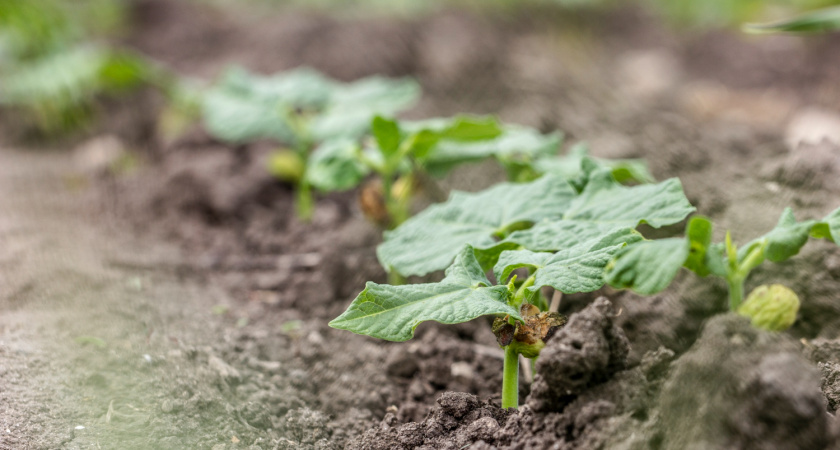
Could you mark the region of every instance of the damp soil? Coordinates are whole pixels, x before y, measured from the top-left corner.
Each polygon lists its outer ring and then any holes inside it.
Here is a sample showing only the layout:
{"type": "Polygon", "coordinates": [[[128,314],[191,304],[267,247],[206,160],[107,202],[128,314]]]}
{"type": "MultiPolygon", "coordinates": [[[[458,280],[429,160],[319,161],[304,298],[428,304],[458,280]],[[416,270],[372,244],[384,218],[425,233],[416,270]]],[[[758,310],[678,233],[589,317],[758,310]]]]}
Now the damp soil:
{"type": "MultiPolygon", "coordinates": [[[[101,125],[71,140],[36,147],[4,136],[0,172],[0,449],[165,448],[246,449],[736,448],[789,449],[840,448],[840,338],[840,249],[825,242],[811,242],[796,259],[756,270],[749,285],[780,281],[796,290],[804,302],[795,326],[784,334],[756,331],[743,319],[725,312],[725,285],[684,275],[664,293],[649,298],[611,290],[565,297],[560,307],[570,322],[548,342],[532,379],[520,380],[521,408],[513,412],[500,409],[502,354],[486,320],[454,326],[421,325],[414,340],[396,345],[328,328],[326,323],[343,311],[367,280],[386,280],[374,254],[382,232],[363,218],[353,192],[320,196],[310,224],[294,218],[291,188],[265,174],[270,142],[233,147],[216,142],[196,127],[177,140],[163,140],[154,123],[161,99],[142,91],[128,105],[103,101],[101,125]],[[117,171],[105,155],[133,162],[117,171]]],[[[415,76],[425,88],[422,102],[408,115],[422,117],[463,112],[496,114],[506,121],[565,132],[569,142],[586,139],[597,157],[645,157],[657,179],[679,176],[693,205],[742,243],[772,228],[785,206],[793,206],[800,219],[821,217],[840,205],[840,146],[792,126],[818,114],[837,115],[840,42],[836,37],[750,39],[722,30],[678,36],[650,15],[635,9],[560,13],[550,8],[485,14],[453,10],[412,19],[336,17],[305,11],[233,10],[188,2],[134,1],[133,28],[122,41],[185,74],[209,79],[234,62],[265,73],[306,64],[344,81],[375,74],[415,76]]],[[[442,186],[473,191],[502,180],[500,169],[487,164],[455,172],[442,186]]],[[[662,237],[681,231],[676,228],[643,232],[662,237]]]]}

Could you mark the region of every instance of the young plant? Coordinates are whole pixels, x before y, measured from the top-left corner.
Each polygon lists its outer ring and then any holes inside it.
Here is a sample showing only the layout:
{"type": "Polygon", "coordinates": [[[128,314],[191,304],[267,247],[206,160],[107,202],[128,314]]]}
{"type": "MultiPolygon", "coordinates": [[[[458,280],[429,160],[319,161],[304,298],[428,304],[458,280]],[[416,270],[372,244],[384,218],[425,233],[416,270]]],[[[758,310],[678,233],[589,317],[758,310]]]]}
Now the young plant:
{"type": "MultiPolygon", "coordinates": [[[[267,77],[254,76],[239,67],[228,71],[215,86],[205,93],[202,104],[202,113],[206,129],[215,137],[224,141],[238,143],[267,139],[286,145],[286,149],[276,152],[269,163],[269,170],[278,177],[295,184],[297,193],[296,206],[299,218],[307,219],[311,216],[313,205],[311,189],[313,180],[324,180],[308,170],[311,163],[323,162],[345,153],[368,131],[372,118],[380,114],[393,114],[412,105],[419,96],[419,86],[413,81],[372,77],[345,84],[330,80],[314,70],[302,68],[267,77]]],[[[334,182],[339,188],[349,181],[345,178],[334,182]]]]}
{"type": "MultiPolygon", "coordinates": [[[[783,213],[776,227],[768,233],[751,241],[739,249],[732,241],[730,233],[726,233],[725,243],[711,244],[712,224],[707,218],[700,216],[693,217],[688,224],[685,238],[674,238],[639,242],[624,249],[608,267],[605,276],[608,283],[615,288],[629,288],[641,294],[650,295],[662,291],[672,282],[680,268],[684,267],[703,277],[711,274],[723,278],[729,287],[729,306],[731,311],[742,313],[754,318],[760,314],[759,304],[772,308],[778,307],[779,302],[775,301],[776,306],[771,305],[772,299],[767,300],[765,295],[756,294],[757,299],[766,298],[750,305],[751,301],[744,303],[744,284],[751,271],[767,260],[778,262],[784,261],[796,255],[805,244],[809,237],[829,239],[834,242],[840,242],[840,209],[836,210],[820,221],[812,220],[797,223],[790,208],[783,213]]],[[[798,300],[794,302],[788,293],[774,296],[789,308],[798,307],[798,300]]],[[[778,323],[763,321],[765,328],[778,329],[778,323]]],[[[774,294],[782,291],[775,287],[774,294]]]]}
{"type": "Polygon", "coordinates": [[[591,292],[603,286],[603,269],[625,245],[642,239],[635,227],[642,223],[657,227],[679,222],[694,210],[685,198],[679,180],[672,179],[658,184],[626,187],[616,182],[610,171],[601,169],[592,173],[586,185],[580,193],[565,179],[550,174],[526,184],[503,183],[478,194],[453,193],[448,202],[430,207],[390,233],[401,236],[387,250],[388,260],[410,273],[426,273],[441,265],[448,265],[443,281],[435,283],[393,286],[369,282],[344,313],[329,323],[333,327],[392,341],[405,341],[412,337],[417,326],[424,321],[434,321],[446,324],[461,323],[486,315],[497,316],[493,328],[499,343],[505,350],[502,403],[505,408],[518,406],[518,355],[535,358],[556,329],[564,323],[563,317],[546,312],[547,306],[539,291],[545,286],[564,293],[591,292]],[[491,267],[495,282],[485,275],[491,267]],[[518,270],[523,273],[521,279],[513,273],[518,270]]]}
{"type": "Polygon", "coordinates": [[[72,129],[82,124],[92,113],[95,99],[102,94],[119,94],[143,84],[148,84],[166,90],[171,82],[171,75],[145,59],[127,52],[101,47],[82,45],[64,51],[48,54],[32,60],[19,63],[4,71],[0,71],[3,81],[0,87],[0,106],[22,110],[40,130],[50,134],[72,129]]]}
{"type": "Polygon", "coordinates": [[[441,142],[472,142],[492,139],[503,133],[495,118],[460,116],[449,119],[437,119],[415,122],[401,122],[376,116],[370,126],[373,139],[369,140],[365,146],[357,146],[355,151],[331,152],[329,158],[320,158],[317,167],[322,176],[314,184],[322,190],[340,190],[356,187],[371,171],[378,176],[378,189],[368,187],[362,191],[362,206],[367,215],[383,226],[390,228],[398,225],[408,218],[410,202],[414,188],[420,181],[430,182],[423,163],[441,142]],[[345,183],[334,183],[336,179],[346,179],[345,183]]]}

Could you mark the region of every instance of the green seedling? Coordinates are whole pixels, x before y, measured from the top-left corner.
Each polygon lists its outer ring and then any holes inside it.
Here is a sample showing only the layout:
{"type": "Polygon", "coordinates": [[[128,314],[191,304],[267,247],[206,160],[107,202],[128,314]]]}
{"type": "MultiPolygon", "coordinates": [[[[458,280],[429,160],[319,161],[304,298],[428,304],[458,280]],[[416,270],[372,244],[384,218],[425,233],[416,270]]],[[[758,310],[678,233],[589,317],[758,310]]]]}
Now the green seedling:
{"type": "Polygon", "coordinates": [[[486,315],[497,316],[493,328],[500,346],[505,349],[502,407],[518,407],[518,355],[535,358],[556,329],[566,322],[560,315],[550,313],[541,289],[549,287],[564,293],[591,292],[603,286],[603,269],[626,245],[643,239],[635,229],[641,222],[657,228],[679,222],[693,211],[676,178],[655,185],[621,186],[607,169],[594,171],[583,190],[579,192],[565,179],[551,174],[525,184],[503,183],[478,194],[454,193],[447,202],[429,208],[394,230],[385,253],[387,260],[409,273],[426,273],[441,265],[448,266],[443,280],[436,283],[393,286],[369,282],[344,313],[329,323],[332,327],[391,341],[409,340],[419,324],[427,320],[450,324],[465,322],[486,315]],[[495,282],[485,275],[490,268],[495,282]]]}
{"type": "Polygon", "coordinates": [[[458,144],[493,141],[503,133],[502,127],[494,118],[462,116],[452,118],[399,122],[378,116],[373,119],[370,127],[372,136],[363,146],[347,140],[342,146],[328,145],[318,148],[313,155],[310,180],[315,187],[324,190],[342,190],[356,187],[372,172],[378,176],[378,184],[368,184],[360,195],[363,211],[374,221],[388,228],[395,227],[408,218],[411,197],[420,182],[432,183],[427,166],[440,147],[448,143],[458,144]]]}
{"type": "Polygon", "coordinates": [[[205,126],[211,135],[226,142],[239,143],[267,139],[287,146],[274,154],[269,163],[269,169],[275,176],[296,185],[296,205],[298,216],[305,220],[311,217],[313,207],[312,186],[319,184],[331,190],[339,190],[352,183],[355,171],[352,162],[334,178],[326,181],[319,168],[337,156],[343,162],[348,160],[342,157],[345,153],[355,154],[358,140],[368,132],[372,118],[380,114],[393,114],[411,106],[419,97],[419,87],[414,81],[371,77],[347,84],[328,79],[314,70],[302,68],[267,77],[253,75],[240,68],[232,68],[203,96],[201,108],[205,126]]]}
{"type": "MultiPolygon", "coordinates": [[[[782,262],[796,255],[811,237],[828,239],[840,243],[840,209],[836,210],[820,221],[812,220],[797,222],[790,208],[783,213],[776,227],[768,233],[751,241],[739,249],[733,242],[730,233],[726,234],[725,242],[711,244],[712,224],[707,218],[700,216],[693,217],[688,224],[685,238],[676,238],[642,241],[624,249],[607,268],[606,281],[615,288],[629,288],[641,294],[650,295],[664,290],[673,280],[682,266],[702,277],[713,275],[723,278],[727,283],[729,290],[729,306],[731,311],[739,311],[743,302],[745,281],[751,272],[765,261],[782,262]]],[[[758,313],[750,313],[751,318],[758,313]]]]}
{"type": "Polygon", "coordinates": [[[35,59],[17,64],[0,72],[3,82],[0,86],[0,106],[22,110],[33,121],[37,128],[48,134],[52,134],[76,128],[90,118],[96,97],[107,94],[118,95],[144,84],[155,86],[167,93],[174,79],[168,72],[149,61],[132,53],[101,47],[84,45],[63,51],[45,55],[35,59]]]}

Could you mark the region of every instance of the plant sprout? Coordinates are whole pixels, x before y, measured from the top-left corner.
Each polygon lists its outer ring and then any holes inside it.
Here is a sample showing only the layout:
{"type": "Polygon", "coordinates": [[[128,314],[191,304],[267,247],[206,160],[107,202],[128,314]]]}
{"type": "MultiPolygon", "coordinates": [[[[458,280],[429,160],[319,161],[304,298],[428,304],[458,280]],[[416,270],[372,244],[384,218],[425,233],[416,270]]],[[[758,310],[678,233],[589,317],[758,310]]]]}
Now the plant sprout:
{"type": "Polygon", "coordinates": [[[722,278],[727,282],[729,294],[729,309],[734,312],[738,311],[744,301],[744,283],[751,272],[765,261],[780,262],[795,256],[806,243],[809,237],[829,239],[833,242],[840,242],[840,209],[835,210],[821,221],[811,220],[798,223],[789,207],[783,213],[775,228],[766,234],[749,242],[739,249],[734,243],[728,231],[724,243],[711,244],[712,224],[710,220],[701,216],[693,217],[688,224],[685,238],[674,238],[639,242],[623,250],[607,268],[606,281],[615,288],[629,288],[639,293],[649,295],[662,291],[672,282],[681,267],[685,267],[700,276],[714,275],[722,278]]]}
{"type": "Polygon", "coordinates": [[[391,232],[390,245],[379,255],[409,273],[426,273],[442,265],[447,266],[444,279],[436,283],[393,286],[369,282],[344,313],[329,323],[333,327],[392,341],[410,340],[420,322],[433,321],[446,324],[461,323],[486,315],[497,316],[493,328],[499,343],[505,350],[502,402],[504,408],[518,407],[518,375],[519,355],[534,359],[556,329],[566,323],[560,315],[550,313],[540,290],[547,286],[564,293],[591,292],[604,285],[603,269],[625,245],[642,240],[635,227],[644,222],[656,228],[679,222],[693,211],[676,178],[656,184],[625,187],[618,183],[609,169],[596,169],[580,192],[563,177],[547,175],[528,183],[503,183],[477,194],[454,192],[447,202],[430,207],[391,232]],[[493,271],[495,282],[486,276],[489,269],[493,271]],[[521,279],[514,271],[523,272],[521,279]]]}

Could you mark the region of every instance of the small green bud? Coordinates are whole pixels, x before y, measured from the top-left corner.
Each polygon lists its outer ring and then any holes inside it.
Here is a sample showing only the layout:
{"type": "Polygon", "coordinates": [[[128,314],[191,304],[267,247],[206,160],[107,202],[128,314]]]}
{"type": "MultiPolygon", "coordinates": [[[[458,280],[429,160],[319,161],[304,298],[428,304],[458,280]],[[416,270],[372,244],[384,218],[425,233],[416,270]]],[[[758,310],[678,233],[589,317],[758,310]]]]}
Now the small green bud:
{"type": "Polygon", "coordinates": [[[296,183],[302,179],[304,174],[305,169],[304,162],[300,156],[293,151],[285,150],[280,150],[270,155],[268,162],[268,170],[274,176],[282,180],[296,183]]]}
{"type": "Polygon", "coordinates": [[[795,322],[800,303],[796,293],[784,286],[779,284],[763,285],[756,288],[750,293],[746,300],[737,310],[739,314],[750,318],[753,326],[770,331],[783,331],[787,329],[795,322]]]}

